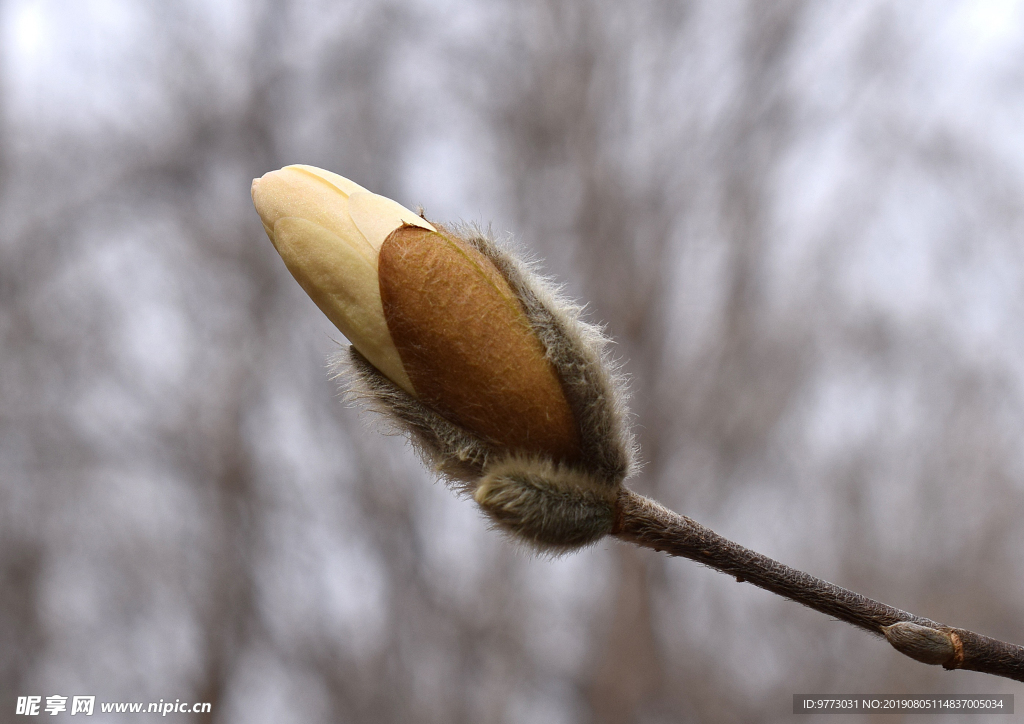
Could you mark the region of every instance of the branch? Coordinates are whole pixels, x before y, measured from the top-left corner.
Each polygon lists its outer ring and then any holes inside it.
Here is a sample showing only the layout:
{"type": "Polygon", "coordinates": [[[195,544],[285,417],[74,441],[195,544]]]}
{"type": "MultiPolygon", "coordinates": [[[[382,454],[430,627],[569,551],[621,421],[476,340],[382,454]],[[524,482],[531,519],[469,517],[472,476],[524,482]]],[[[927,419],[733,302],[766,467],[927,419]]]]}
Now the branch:
{"type": "Polygon", "coordinates": [[[792,568],[732,542],[690,519],[671,511],[654,501],[623,488],[618,499],[617,517],[612,534],[624,541],[693,560],[811,608],[884,637],[900,652],[923,663],[943,666],[947,669],[967,669],[1024,682],[1024,647],[1004,642],[917,616],[879,602],[792,568]]]}

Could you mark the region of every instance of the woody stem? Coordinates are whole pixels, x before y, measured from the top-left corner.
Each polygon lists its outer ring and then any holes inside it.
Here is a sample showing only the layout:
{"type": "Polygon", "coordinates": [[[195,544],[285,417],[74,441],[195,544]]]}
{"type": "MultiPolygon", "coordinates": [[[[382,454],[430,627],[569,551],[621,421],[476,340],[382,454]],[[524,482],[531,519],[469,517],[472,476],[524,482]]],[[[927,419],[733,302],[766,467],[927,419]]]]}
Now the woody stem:
{"type": "Polygon", "coordinates": [[[693,560],[838,619],[885,637],[900,652],[925,663],[942,665],[948,669],[968,669],[1024,682],[1024,647],[1000,641],[965,630],[944,625],[887,605],[792,568],[733,542],[692,520],[667,509],[654,501],[623,488],[619,496],[616,524],[612,534],[624,541],[693,560]]]}

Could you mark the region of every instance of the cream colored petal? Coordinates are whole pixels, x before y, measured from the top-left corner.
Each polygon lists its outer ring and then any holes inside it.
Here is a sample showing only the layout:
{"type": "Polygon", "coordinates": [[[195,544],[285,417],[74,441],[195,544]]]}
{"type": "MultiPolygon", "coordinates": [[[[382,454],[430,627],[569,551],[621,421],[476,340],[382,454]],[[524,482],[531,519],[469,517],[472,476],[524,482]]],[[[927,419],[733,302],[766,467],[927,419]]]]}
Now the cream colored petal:
{"type": "Polygon", "coordinates": [[[387,237],[396,229],[406,224],[422,227],[431,231],[437,231],[432,225],[416,214],[391,199],[367,192],[352,193],[348,200],[348,211],[357,228],[373,248],[379,251],[387,237]]]}
{"type": "Polygon", "coordinates": [[[346,195],[330,182],[314,174],[295,168],[286,168],[266,174],[253,182],[252,191],[253,202],[266,228],[274,228],[278,220],[285,217],[304,218],[326,229],[346,242],[376,268],[377,249],[370,245],[354,223],[349,213],[349,205],[346,195]]]}
{"type": "Polygon", "coordinates": [[[297,169],[317,176],[337,187],[340,190],[347,196],[357,192],[367,192],[367,190],[354,182],[346,178],[332,172],[312,166],[301,164],[295,164],[285,168],[297,169]]]}
{"type": "Polygon", "coordinates": [[[274,224],[274,243],[287,267],[303,289],[324,313],[370,363],[403,389],[415,396],[415,392],[391,337],[383,311],[376,266],[329,230],[304,218],[282,217],[274,224]]]}

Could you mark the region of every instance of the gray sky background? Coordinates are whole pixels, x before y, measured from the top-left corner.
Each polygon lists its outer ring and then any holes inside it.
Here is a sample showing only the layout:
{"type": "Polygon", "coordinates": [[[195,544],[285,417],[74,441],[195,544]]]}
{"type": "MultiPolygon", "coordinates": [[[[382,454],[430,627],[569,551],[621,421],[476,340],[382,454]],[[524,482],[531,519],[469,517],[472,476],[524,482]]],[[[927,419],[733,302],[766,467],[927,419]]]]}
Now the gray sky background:
{"type": "Polygon", "coordinates": [[[738,542],[826,579],[936,620],[1024,644],[1024,132],[1024,4],[1013,2],[558,2],[135,2],[2,0],[0,13],[0,551],[0,721],[13,721],[16,696],[96,694],[98,701],[212,701],[214,722],[788,722],[794,693],[887,695],[1013,693],[1024,702],[1021,683],[918,665],[865,634],[691,563],[606,542],[556,561],[529,556],[490,530],[474,507],[431,480],[402,440],[376,434],[367,416],[342,404],[325,364],[343,340],[283,269],[250,204],[250,179],[289,163],[318,164],[440,220],[487,224],[536,259],[609,330],[628,375],[645,468],[631,485],[738,542]]]}

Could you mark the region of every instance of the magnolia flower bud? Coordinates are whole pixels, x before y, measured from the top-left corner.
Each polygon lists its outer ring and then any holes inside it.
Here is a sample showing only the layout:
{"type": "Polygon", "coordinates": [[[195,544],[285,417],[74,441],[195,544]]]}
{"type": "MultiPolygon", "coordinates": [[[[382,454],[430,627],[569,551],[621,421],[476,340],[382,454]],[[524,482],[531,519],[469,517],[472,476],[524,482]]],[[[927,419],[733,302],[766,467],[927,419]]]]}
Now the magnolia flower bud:
{"type": "Polygon", "coordinates": [[[268,234],[294,278],[352,344],[348,365],[353,393],[400,426],[439,473],[471,495],[498,526],[539,547],[562,551],[595,541],[613,528],[619,485],[632,469],[633,443],[625,421],[622,387],[604,357],[605,339],[598,329],[579,320],[579,308],[564,301],[526,266],[479,232],[429,223],[420,216],[337,175],[308,166],[290,166],[253,181],[252,197],[268,234]]]}
{"type": "Polygon", "coordinates": [[[388,234],[404,224],[413,224],[432,230],[432,226],[395,202],[371,193],[338,175],[309,166],[295,165],[265,175],[253,181],[251,193],[265,230],[291,273],[315,303],[366,359],[403,389],[412,394],[413,389],[388,331],[382,308],[377,276],[378,253],[388,234]]]}

